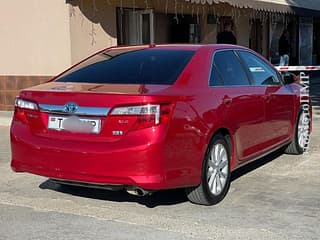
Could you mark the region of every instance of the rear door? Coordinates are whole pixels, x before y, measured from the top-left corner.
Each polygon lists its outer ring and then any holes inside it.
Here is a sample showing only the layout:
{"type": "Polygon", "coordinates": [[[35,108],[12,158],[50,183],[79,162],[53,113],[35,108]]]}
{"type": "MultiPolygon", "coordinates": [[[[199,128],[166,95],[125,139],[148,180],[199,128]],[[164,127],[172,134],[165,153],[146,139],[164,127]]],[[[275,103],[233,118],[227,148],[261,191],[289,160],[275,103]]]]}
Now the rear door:
{"type": "Polygon", "coordinates": [[[279,75],[273,68],[262,59],[254,54],[247,51],[238,51],[241,57],[248,67],[250,74],[256,85],[265,90],[264,98],[266,111],[266,130],[265,134],[266,146],[272,147],[289,138],[292,115],[294,107],[294,94],[290,86],[283,85],[279,75]]]}
{"type": "Polygon", "coordinates": [[[264,89],[252,85],[249,78],[249,74],[244,67],[236,53],[231,50],[223,50],[215,53],[213,59],[212,73],[210,79],[210,86],[214,87],[216,97],[221,100],[219,113],[223,114],[224,124],[233,132],[235,137],[237,154],[240,161],[244,161],[248,159],[253,155],[262,150],[264,141],[265,123],[265,107],[263,97],[264,93],[264,89]]]}

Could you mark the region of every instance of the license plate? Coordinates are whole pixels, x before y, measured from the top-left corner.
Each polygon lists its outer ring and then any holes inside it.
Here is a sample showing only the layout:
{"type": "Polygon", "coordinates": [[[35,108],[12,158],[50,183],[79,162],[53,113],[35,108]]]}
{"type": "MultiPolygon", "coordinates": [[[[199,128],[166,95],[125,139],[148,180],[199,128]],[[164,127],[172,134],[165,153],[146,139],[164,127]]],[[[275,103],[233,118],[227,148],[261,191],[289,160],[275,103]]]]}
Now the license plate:
{"type": "Polygon", "coordinates": [[[100,131],[101,124],[101,120],[96,118],[86,118],[74,116],[60,116],[50,115],[49,118],[48,125],[48,129],[60,131],[64,130],[65,131],[83,133],[93,133],[98,134],[100,131]]]}

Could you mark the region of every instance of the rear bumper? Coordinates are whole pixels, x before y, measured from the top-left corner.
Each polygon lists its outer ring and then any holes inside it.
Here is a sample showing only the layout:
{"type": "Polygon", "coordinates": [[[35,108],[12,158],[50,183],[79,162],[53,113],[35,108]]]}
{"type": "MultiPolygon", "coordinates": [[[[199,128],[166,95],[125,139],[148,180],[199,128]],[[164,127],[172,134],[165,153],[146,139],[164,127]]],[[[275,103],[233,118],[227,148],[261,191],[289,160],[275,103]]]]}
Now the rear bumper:
{"type": "Polygon", "coordinates": [[[11,139],[12,157],[11,166],[14,171],[19,172],[27,172],[55,179],[93,184],[119,185],[126,186],[136,186],[148,190],[158,190],[196,185],[199,181],[199,172],[196,177],[194,169],[190,169],[190,164],[176,168],[174,161],[170,156],[166,150],[166,142],[160,133],[164,129],[146,129],[135,133],[131,136],[117,142],[112,143],[98,142],[84,142],[55,140],[35,135],[30,131],[27,125],[19,123],[13,123],[11,129],[11,139]]]}

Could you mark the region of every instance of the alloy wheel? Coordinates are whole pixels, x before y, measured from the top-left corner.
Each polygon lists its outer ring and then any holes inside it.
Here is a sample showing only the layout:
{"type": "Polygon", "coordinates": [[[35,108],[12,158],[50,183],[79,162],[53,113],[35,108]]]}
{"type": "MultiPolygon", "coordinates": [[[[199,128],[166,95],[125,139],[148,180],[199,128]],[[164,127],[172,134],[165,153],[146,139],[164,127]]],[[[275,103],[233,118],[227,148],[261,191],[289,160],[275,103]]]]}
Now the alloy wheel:
{"type": "Polygon", "coordinates": [[[222,144],[218,143],[212,147],[208,161],[207,174],[207,178],[208,186],[210,191],[214,196],[218,196],[224,189],[226,185],[227,181],[229,168],[228,159],[228,154],[226,149],[222,144]]]}
{"type": "Polygon", "coordinates": [[[298,143],[300,147],[304,149],[307,145],[309,140],[309,121],[310,121],[307,114],[303,112],[300,115],[298,125],[298,143]]]}

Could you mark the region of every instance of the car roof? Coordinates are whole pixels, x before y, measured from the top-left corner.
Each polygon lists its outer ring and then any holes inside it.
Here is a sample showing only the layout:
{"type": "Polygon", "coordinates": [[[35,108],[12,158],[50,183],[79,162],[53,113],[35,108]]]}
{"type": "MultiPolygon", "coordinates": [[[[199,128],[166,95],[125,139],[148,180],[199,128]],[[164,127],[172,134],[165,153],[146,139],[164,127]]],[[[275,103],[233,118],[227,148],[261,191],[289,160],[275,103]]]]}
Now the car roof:
{"type": "Polygon", "coordinates": [[[155,44],[151,44],[149,45],[145,45],[125,46],[117,46],[106,49],[104,50],[109,51],[111,50],[116,51],[129,51],[145,49],[150,49],[152,48],[157,49],[178,50],[184,50],[197,51],[201,49],[213,50],[228,49],[247,49],[247,48],[240,46],[236,45],[222,44],[161,44],[157,45],[155,44]]]}

